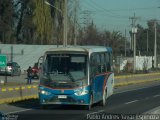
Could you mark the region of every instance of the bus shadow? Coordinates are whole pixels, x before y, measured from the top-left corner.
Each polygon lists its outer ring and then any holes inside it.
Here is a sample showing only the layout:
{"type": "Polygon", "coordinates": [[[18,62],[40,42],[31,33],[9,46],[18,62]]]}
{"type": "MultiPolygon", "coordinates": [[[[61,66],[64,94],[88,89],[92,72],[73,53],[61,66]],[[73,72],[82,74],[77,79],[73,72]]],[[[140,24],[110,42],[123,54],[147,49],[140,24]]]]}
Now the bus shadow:
{"type": "MultiPolygon", "coordinates": [[[[26,109],[41,110],[67,110],[65,111],[70,110],[78,110],[76,111],[81,110],[88,111],[87,107],[82,105],[48,105],[44,107],[43,107],[39,104],[39,100],[37,99],[28,99],[30,100],[21,101],[13,103],[9,103],[8,105],[17,107],[26,109]]],[[[100,108],[104,108],[100,106],[99,103],[96,103],[92,105],[92,109],[89,111],[93,111],[100,108]]],[[[109,106],[107,103],[106,107],[109,106]]]]}
{"type": "Polygon", "coordinates": [[[43,108],[39,103],[39,100],[37,99],[28,99],[30,100],[26,100],[13,103],[8,103],[8,105],[17,107],[27,109],[38,109],[36,110],[40,109],[53,110],[80,110],[84,109],[85,111],[85,106],[75,105],[47,105],[43,108]]]}

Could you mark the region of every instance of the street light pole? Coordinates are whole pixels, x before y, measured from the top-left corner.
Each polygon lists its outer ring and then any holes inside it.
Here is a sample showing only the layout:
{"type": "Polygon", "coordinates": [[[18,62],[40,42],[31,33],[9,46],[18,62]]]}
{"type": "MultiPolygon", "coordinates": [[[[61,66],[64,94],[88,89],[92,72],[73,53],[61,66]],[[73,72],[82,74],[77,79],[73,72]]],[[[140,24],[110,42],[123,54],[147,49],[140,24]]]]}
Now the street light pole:
{"type": "Polygon", "coordinates": [[[47,1],[45,1],[45,4],[50,6],[54,8],[59,12],[62,14],[62,11],[51,4],[47,1]]]}
{"type": "Polygon", "coordinates": [[[60,12],[60,13],[63,18],[63,46],[66,47],[67,45],[67,32],[68,28],[67,25],[68,21],[67,16],[68,12],[67,14],[67,0],[64,0],[64,12],[61,12],[63,11],[59,9],[54,6],[47,1],[45,1],[45,4],[50,6],[54,8],[59,12],[60,12]]]}
{"type": "Polygon", "coordinates": [[[134,41],[133,39],[134,43],[134,49],[133,47],[134,53],[134,61],[133,72],[136,73],[136,38],[137,28],[135,26],[133,29],[133,35],[134,41]]]}
{"type": "Polygon", "coordinates": [[[126,34],[126,28],[125,31],[125,58],[126,56],[126,43],[127,39],[126,34]]]}
{"type": "Polygon", "coordinates": [[[129,19],[132,19],[132,29],[133,43],[133,63],[134,61],[133,66],[133,73],[137,72],[136,71],[136,32],[137,34],[136,20],[138,19],[135,15],[134,13],[134,16],[129,19]]]}

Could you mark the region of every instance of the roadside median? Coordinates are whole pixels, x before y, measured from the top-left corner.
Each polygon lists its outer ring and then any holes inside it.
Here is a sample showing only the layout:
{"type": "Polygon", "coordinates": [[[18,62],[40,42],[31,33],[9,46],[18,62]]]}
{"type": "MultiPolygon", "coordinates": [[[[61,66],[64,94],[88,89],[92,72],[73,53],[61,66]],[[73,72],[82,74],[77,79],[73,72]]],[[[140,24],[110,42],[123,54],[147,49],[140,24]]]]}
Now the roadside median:
{"type": "Polygon", "coordinates": [[[7,103],[17,102],[18,101],[30,99],[34,99],[38,98],[38,93],[37,95],[38,91],[38,86],[36,85],[25,85],[21,86],[16,86],[6,87],[0,88],[0,104],[7,103]]]}
{"type": "Polygon", "coordinates": [[[135,84],[145,83],[149,82],[160,81],[160,73],[150,73],[146,74],[136,74],[138,75],[135,74],[129,75],[115,76],[115,87],[126,86],[126,85],[135,84]]]}

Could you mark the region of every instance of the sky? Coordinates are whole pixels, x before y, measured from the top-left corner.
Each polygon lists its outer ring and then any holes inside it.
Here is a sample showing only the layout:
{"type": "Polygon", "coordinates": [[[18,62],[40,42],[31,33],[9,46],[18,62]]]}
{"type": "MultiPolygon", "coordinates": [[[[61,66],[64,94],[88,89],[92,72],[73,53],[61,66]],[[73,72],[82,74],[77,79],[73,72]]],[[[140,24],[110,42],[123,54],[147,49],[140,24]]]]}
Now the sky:
{"type": "Polygon", "coordinates": [[[98,29],[104,31],[102,30],[119,31],[123,33],[124,33],[125,29],[128,31],[131,30],[131,19],[129,19],[129,18],[134,16],[134,12],[137,19],[136,24],[139,24],[146,28],[147,26],[147,21],[151,19],[156,19],[160,20],[160,0],[79,0],[80,2],[80,20],[82,24],[87,22],[86,19],[89,19],[89,21],[93,21],[96,25],[98,29]],[[88,11],[89,14],[84,14],[84,11],[88,11]]]}

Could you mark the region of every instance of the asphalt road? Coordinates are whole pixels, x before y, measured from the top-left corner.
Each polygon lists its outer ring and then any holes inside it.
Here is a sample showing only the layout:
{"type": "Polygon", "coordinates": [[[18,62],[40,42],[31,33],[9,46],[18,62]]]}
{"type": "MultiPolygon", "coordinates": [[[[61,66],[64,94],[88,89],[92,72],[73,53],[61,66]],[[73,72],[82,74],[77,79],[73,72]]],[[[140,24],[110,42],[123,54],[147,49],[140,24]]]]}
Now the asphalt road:
{"type": "MultiPolygon", "coordinates": [[[[159,106],[160,106],[160,82],[156,82],[154,83],[143,85],[132,85],[115,89],[115,94],[109,98],[106,106],[104,107],[98,106],[97,104],[93,105],[93,109],[89,111],[84,109],[84,107],[80,106],[50,106],[46,109],[41,109],[39,103],[38,105],[38,100],[33,100],[16,103],[7,105],[8,104],[2,105],[0,105],[0,111],[3,112],[3,115],[7,114],[11,115],[8,117],[14,117],[19,119],[17,120],[87,120],[85,119],[92,120],[98,119],[111,120],[121,120],[122,118],[126,120],[129,119],[129,120],[133,120],[135,116],[138,118],[142,117],[142,114],[150,110],[159,106]],[[140,116],[137,117],[136,115],[140,115],[140,116]]],[[[154,116],[155,118],[159,120],[160,119],[160,115],[158,116],[154,116]]]]}

